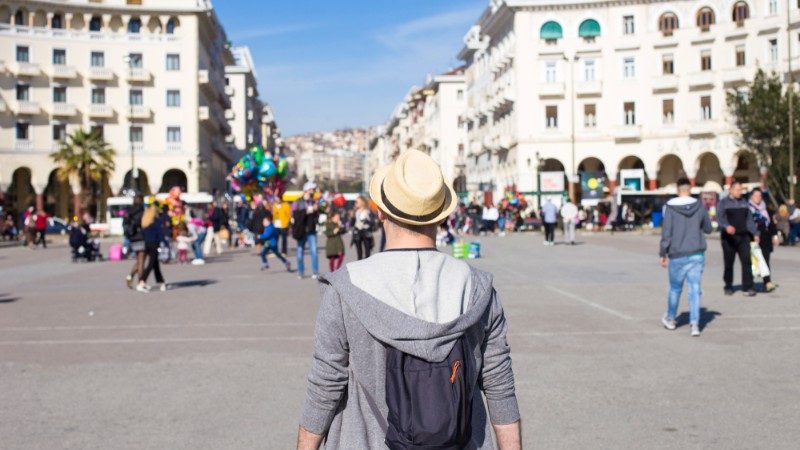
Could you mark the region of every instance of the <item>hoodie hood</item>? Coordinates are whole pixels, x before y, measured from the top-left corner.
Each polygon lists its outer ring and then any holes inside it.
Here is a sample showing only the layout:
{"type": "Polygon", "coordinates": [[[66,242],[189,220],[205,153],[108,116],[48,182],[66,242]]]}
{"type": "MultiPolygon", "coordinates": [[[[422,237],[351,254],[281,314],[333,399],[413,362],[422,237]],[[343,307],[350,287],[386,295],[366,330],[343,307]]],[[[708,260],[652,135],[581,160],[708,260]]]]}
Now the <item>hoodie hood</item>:
{"type": "MultiPolygon", "coordinates": [[[[441,323],[421,319],[398,308],[356,286],[351,280],[351,268],[360,277],[364,276],[357,267],[351,267],[352,263],[342,270],[321,277],[321,282],[330,284],[340,296],[343,306],[359,320],[373,338],[400,351],[431,362],[439,362],[447,357],[456,341],[465,331],[479,322],[486,312],[494,293],[491,275],[470,267],[462,262],[468,269],[468,287],[465,291],[465,310],[451,320],[441,323]]],[[[383,265],[373,261],[370,266],[375,277],[379,278],[394,275],[383,265]]],[[[384,291],[380,296],[388,299],[399,294],[398,292],[384,291]]],[[[440,290],[429,286],[422,291],[427,295],[432,295],[440,290]]],[[[391,256],[392,252],[375,255],[391,256]]],[[[447,279],[447,273],[443,273],[441,279],[447,279]]],[[[440,254],[448,259],[453,257],[440,254]]]]}
{"type": "Polygon", "coordinates": [[[675,197],[667,202],[667,207],[675,212],[680,214],[686,217],[692,216],[702,206],[700,202],[696,199],[692,197],[675,197]]]}

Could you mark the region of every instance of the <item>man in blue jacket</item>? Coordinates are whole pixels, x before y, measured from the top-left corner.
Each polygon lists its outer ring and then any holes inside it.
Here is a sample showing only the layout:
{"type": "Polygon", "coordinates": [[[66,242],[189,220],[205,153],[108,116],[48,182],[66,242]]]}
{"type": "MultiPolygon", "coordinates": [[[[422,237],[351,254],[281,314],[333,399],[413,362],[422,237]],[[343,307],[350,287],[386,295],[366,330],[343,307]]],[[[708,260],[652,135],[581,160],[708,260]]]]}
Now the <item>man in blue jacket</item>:
{"type": "Polygon", "coordinates": [[[688,301],[690,313],[691,336],[700,336],[700,315],[701,283],[705,260],[706,240],[704,236],[712,231],[712,226],[707,212],[703,205],[690,195],[691,186],[688,179],[682,177],[678,182],[678,196],[670,200],[665,207],[660,246],[660,262],[663,267],[669,267],[669,291],[667,312],[662,318],[662,323],[666,329],[672,330],[676,328],[676,314],[684,282],[688,283],[688,301]]]}

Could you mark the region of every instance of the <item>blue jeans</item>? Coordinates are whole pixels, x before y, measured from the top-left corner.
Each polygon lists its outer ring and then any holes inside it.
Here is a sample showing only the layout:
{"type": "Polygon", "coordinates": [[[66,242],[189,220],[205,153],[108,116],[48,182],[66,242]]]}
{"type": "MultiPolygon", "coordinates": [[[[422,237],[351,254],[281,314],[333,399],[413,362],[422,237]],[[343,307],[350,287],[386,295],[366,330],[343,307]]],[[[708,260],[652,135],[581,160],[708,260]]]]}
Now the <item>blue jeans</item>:
{"type": "Polygon", "coordinates": [[[310,248],[311,263],[313,274],[319,274],[318,260],[317,235],[312,233],[305,236],[297,241],[297,248],[296,252],[297,260],[297,269],[300,276],[303,276],[305,271],[304,258],[305,247],[307,243],[310,248]]]}
{"type": "Polygon", "coordinates": [[[197,235],[197,238],[192,244],[193,251],[196,259],[200,259],[200,260],[204,259],[203,250],[202,252],[203,243],[207,234],[205,232],[197,235]]]}
{"type": "Polygon", "coordinates": [[[279,251],[277,246],[277,242],[273,243],[268,241],[263,244],[263,246],[260,254],[262,263],[264,266],[268,266],[267,258],[268,252],[271,251],[275,254],[277,258],[285,264],[287,264],[287,260],[284,257],[279,251]]]}
{"type": "Polygon", "coordinates": [[[699,325],[700,315],[700,300],[702,292],[701,285],[705,259],[704,254],[696,254],[688,256],[670,259],[668,268],[670,288],[668,298],[668,303],[667,320],[673,320],[676,318],[678,306],[681,295],[684,281],[688,284],[688,300],[690,316],[690,323],[699,325]]]}

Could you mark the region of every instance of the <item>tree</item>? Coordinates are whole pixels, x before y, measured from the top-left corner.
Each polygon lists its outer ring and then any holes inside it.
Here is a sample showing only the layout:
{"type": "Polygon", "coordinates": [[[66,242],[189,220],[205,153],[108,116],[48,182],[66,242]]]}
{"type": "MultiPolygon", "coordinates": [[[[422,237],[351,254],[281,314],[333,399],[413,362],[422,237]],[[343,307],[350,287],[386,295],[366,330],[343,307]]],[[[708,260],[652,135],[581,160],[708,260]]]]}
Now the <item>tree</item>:
{"type": "Polygon", "coordinates": [[[109,177],[115,169],[115,150],[98,134],[79,129],[60,142],[59,149],[50,155],[54,162],[58,167],[57,177],[63,181],[78,180],[80,188],[80,206],[82,211],[87,211],[97,203],[97,194],[94,188],[95,184],[109,177]]]}
{"type": "MultiPolygon", "coordinates": [[[[794,121],[794,140],[795,154],[798,155],[798,142],[800,138],[800,130],[797,123],[800,118],[800,106],[796,94],[786,89],[779,74],[773,73],[768,74],[759,69],[752,83],[744,90],[732,90],[727,93],[727,103],[735,124],[738,129],[739,141],[743,151],[753,154],[760,167],[768,168],[766,183],[773,201],[782,202],[789,198],[790,189],[797,188],[789,185],[789,158],[788,129],[789,94],[793,96],[794,121]]],[[[795,173],[800,166],[796,157],[795,162],[795,173]]]]}

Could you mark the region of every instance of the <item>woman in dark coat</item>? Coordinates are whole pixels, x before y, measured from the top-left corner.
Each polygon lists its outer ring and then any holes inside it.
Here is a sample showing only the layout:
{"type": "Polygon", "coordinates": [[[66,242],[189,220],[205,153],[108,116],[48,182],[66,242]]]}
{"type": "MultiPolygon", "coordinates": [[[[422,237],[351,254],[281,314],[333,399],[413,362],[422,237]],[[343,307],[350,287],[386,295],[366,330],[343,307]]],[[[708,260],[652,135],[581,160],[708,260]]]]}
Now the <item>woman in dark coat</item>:
{"type": "Polygon", "coordinates": [[[332,272],[340,268],[343,262],[345,252],[345,248],[342,236],[346,231],[341,222],[341,217],[339,213],[333,212],[325,226],[325,234],[327,238],[326,245],[326,255],[329,261],[329,269],[332,272]]]}
{"type": "Polygon", "coordinates": [[[777,286],[772,281],[772,267],[770,261],[771,254],[774,250],[775,241],[777,240],[777,228],[769,213],[761,190],[757,188],[750,193],[749,206],[759,234],[759,246],[766,262],[770,270],[770,275],[763,278],[765,292],[773,292],[777,286]]]}

